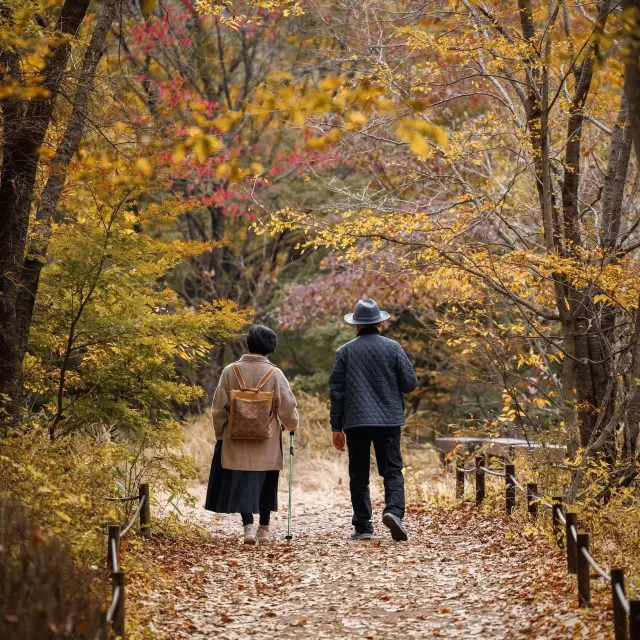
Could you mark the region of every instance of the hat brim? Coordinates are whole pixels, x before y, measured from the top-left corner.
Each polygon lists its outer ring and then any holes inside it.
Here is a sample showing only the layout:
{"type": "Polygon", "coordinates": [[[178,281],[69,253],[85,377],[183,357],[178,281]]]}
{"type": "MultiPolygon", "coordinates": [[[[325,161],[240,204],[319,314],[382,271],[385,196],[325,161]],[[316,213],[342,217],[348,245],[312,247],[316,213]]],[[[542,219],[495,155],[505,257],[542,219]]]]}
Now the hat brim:
{"type": "Polygon", "coordinates": [[[352,325],[362,325],[362,326],[378,324],[379,323],[387,320],[390,318],[390,314],[385,311],[380,311],[380,314],[377,319],[371,319],[365,322],[359,320],[355,320],[353,313],[346,314],[344,317],[345,322],[352,325]]]}

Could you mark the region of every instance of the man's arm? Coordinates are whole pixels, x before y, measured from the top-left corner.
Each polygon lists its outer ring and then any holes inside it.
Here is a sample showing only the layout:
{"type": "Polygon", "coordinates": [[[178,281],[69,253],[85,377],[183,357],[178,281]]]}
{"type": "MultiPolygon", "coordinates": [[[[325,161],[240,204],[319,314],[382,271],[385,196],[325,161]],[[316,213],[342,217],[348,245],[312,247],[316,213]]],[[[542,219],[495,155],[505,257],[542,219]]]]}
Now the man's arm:
{"type": "Polygon", "coordinates": [[[330,411],[330,416],[331,430],[335,432],[341,432],[343,427],[346,364],[343,349],[336,351],[334,363],[329,379],[330,411]]]}
{"type": "Polygon", "coordinates": [[[417,387],[417,378],[412,365],[409,359],[400,344],[397,344],[396,375],[399,387],[402,393],[409,393],[417,387]]]}

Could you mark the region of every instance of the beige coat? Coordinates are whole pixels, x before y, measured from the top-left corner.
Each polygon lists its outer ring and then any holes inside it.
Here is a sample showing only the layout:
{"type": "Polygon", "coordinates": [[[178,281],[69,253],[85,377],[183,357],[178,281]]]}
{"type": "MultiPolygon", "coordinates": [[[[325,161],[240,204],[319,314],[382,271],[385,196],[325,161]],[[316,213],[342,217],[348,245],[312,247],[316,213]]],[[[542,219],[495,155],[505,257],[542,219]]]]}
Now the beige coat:
{"type": "MultiPolygon", "coordinates": [[[[212,408],[212,416],[216,439],[223,439],[222,452],[222,465],[223,469],[254,471],[283,470],[283,456],[280,423],[289,431],[294,431],[298,425],[299,418],[296,406],[296,400],[284,374],[279,368],[264,384],[262,391],[274,391],[273,407],[276,417],[272,425],[272,437],[267,440],[232,440],[227,437],[228,433],[227,427],[229,416],[229,391],[241,389],[231,364],[224,369],[214,396],[212,408]]],[[[266,356],[247,354],[239,360],[241,373],[248,387],[255,387],[272,365],[266,356]]]]}

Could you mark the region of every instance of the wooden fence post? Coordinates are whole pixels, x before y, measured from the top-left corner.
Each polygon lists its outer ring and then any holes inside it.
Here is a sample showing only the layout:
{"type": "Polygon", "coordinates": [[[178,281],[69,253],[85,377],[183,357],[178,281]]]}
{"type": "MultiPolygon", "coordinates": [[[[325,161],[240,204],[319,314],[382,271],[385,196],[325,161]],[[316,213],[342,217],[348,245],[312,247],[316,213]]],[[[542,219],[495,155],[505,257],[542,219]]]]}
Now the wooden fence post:
{"type": "Polygon", "coordinates": [[[629,603],[630,608],[629,623],[629,640],[640,640],[640,600],[631,600],[629,603]]]}
{"type": "Polygon", "coordinates": [[[113,593],[119,587],[120,591],[113,618],[113,629],[116,634],[122,638],[126,638],[125,621],[125,572],[122,570],[112,573],[112,583],[113,593]]]}
{"type": "Polygon", "coordinates": [[[589,551],[589,534],[585,533],[578,533],[578,537],[576,550],[577,560],[578,603],[580,607],[590,607],[590,566],[586,558],[582,552],[583,549],[589,551]]]}
{"type": "Polygon", "coordinates": [[[560,517],[559,517],[563,510],[563,497],[553,497],[552,500],[553,505],[552,508],[552,525],[554,537],[559,548],[562,548],[563,544],[562,538],[560,517]]]}
{"type": "Polygon", "coordinates": [[[109,525],[108,528],[107,561],[107,568],[110,573],[113,573],[118,568],[120,559],[120,539],[121,529],[120,525],[109,525]],[[116,555],[115,562],[112,553],[112,539],[115,544],[116,555]]]}
{"type": "Polygon", "coordinates": [[[577,531],[577,514],[572,512],[568,512],[565,514],[566,524],[566,534],[565,538],[566,542],[567,560],[567,570],[569,574],[575,574],[577,570],[576,559],[576,541],[573,536],[571,529],[572,525],[577,531]]]}
{"type": "Polygon", "coordinates": [[[464,486],[465,480],[464,465],[464,461],[458,459],[456,467],[456,499],[464,499],[464,486]]]}
{"type": "Polygon", "coordinates": [[[99,640],[109,640],[109,624],[107,621],[107,616],[106,612],[102,612],[101,617],[101,626],[96,636],[99,640]]]}
{"type": "Polygon", "coordinates": [[[537,483],[527,483],[527,510],[531,518],[535,522],[537,519],[538,512],[537,489],[537,483]]]}
{"type": "Polygon", "coordinates": [[[485,498],[485,473],[483,469],[485,462],[483,456],[479,456],[475,458],[476,468],[475,474],[476,492],[476,506],[480,506],[485,498]]]}
{"type": "Polygon", "coordinates": [[[515,508],[515,484],[513,478],[515,478],[515,465],[511,464],[507,464],[505,467],[505,499],[506,515],[512,515],[513,511],[515,508]]]}
{"type": "Polygon", "coordinates": [[[140,513],[140,531],[145,536],[150,536],[150,522],[151,518],[150,513],[150,492],[148,483],[139,484],[139,498],[141,501],[144,496],[144,504],[140,513]]]}
{"type": "Polygon", "coordinates": [[[616,585],[619,585],[624,595],[624,570],[617,568],[612,568],[610,572],[611,578],[612,599],[614,622],[614,634],[615,640],[628,640],[628,625],[627,616],[622,604],[617,593],[616,585]]]}

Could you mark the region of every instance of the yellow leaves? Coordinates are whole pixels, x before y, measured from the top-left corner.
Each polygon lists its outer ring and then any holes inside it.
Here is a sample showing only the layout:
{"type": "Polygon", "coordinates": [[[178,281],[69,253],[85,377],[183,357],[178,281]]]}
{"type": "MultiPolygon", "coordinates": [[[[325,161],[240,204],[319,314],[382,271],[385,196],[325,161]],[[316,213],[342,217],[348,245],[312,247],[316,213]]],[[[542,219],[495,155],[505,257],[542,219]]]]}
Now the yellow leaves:
{"type": "Polygon", "coordinates": [[[58,518],[64,522],[71,522],[71,518],[68,514],[63,511],[59,510],[55,510],[55,513],[58,518]]]}
{"type": "Polygon", "coordinates": [[[280,71],[272,72],[267,76],[266,80],[268,84],[277,85],[287,84],[294,81],[294,77],[293,74],[287,71],[282,70],[280,71]]]}
{"type": "Polygon", "coordinates": [[[323,150],[326,146],[328,142],[327,136],[321,136],[323,137],[312,138],[307,141],[307,146],[314,150],[323,150]]]}
{"type": "Polygon", "coordinates": [[[414,132],[402,137],[409,143],[409,147],[413,153],[421,157],[425,157],[426,158],[429,154],[429,145],[423,136],[418,133],[414,132]]]}
{"type": "Polygon", "coordinates": [[[428,157],[431,153],[431,146],[426,138],[429,138],[440,145],[445,148],[448,146],[448,140],[446,135],[442,129],[422,119],[410,118],[401,118],[396,127],[396,132],[399,137],[407,142],[412,152],[417,155],[423,157],[428,157]]]}
{"type": "Polygon", "coordinates": [[[242,113],[230,110],[219,116],[215,120],[211,123],[223,133],[228,133],[235,125],[242,121],[243,117],[242,113]]]}
{"type": "Polygon", "coordinates": [[[179,164],[183,162],[186,157],[186,149],[184,144],[175,144],[172,154],[172,160],[175,164],[179,164]]]}
{"type": "Polygon", "coordinates": [[[305,117],[301,110],[295,109],[291,111],[290,119],[292,123],[297,126],[302,126],[305,122],[305,117]]]}
{"type": "Polygon", "coordinates": [[[321,81],[320,85],[320,89],[326,91],[332,91],[336,89],[342,85],[344,81],[341,77],[326,77],[321,81]]]}
{"type": "Polygon", "coordinates": [[[0,100],[12,99],[19,100],[39,100],[47,98],[50,96],[50,91],[38,85],[28,86],[21,86],[17,84],[12,84],[10,85],[0,85],[0,100]]]}
{"type": "Polygon", "coordinates": [[[197,127],[190,127],[188,130],[188,137],[182,142],[176,144],[173,149],[172,154],[172,159],[174,163],[178,164],[184,161],[188,151],[192,151],[199,163],[203,164],[208,158],[224,148],[224,144],[219,137],[209,134],[203,133],[201,129],[197,127]]]}
{"type": "Polygon", "coordinates": [[[218,165],[215,170],[215,175],[218,180],[224,179],[230,176],[232,171],[232,166],[228,163],[223,162],[218,165]]]}
{"type": "Polygon", "coordinates": [[[25,70],[28,73],[38,72],[44,69],[46,65],[46,60],[45,56],[38,52],[34,52],[23,58],[22,63],[25,70]]]}
{"type": "Polygon", "coordinates": [[[201,164],[204,163],[208,156],[221,148],[221,145],[211,144],[212,140],[217,142],[217,139],[212,136],[200,136],[192,140],[192,147],[197,159],[201,164]]]}
{"type": "Polygon", "coordinates": [[[139,170],[146,176],[151,176],[153,173],[153,166],[151,162],[148,158],[141,158],[136,161],[136,165],[139,170]]]}
{"type": "Polygon", "coordinates": [[[250,166],[250,170],[253,174],[254,176],[258,176],[263,174],[265,173],[265,169],[263,165],[258,162],[253,162],[250,166]]]}
{"type": "Polygon", "coordinates": [[[158,4],[158,0],[142,0],[141,4],[141,8],[142,14],[145,18],[150,16],[156,8],[158,4]]]}
{"type": "Polygon", "coordinates": [[[358,128],[366,123],[368,119],[366,115],[359,111],[349,111],[345,116],[345,120],[347,124],[345,127],[349,130],[354,130],[358,128]]]}
{"type": "Polygon", "coordinates": [[[128,123],[120,121],[117,121],[113,126],[115,130],[116,131],[120,133],[132,133],[133,129],[132,128],[128,123]]]}

